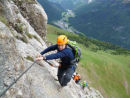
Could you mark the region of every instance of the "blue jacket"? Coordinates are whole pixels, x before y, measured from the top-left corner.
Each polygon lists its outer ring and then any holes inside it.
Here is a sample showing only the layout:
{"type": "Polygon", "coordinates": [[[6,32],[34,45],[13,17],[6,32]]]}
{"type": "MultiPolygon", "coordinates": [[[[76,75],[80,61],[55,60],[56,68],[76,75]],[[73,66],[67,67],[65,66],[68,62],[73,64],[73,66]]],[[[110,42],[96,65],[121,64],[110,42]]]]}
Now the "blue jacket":
{"type": "Polygon", "coordinates": [[[46,60],[59,59],[60,58],[61,59],[61,63],[62,67],[65,67],[66,68],[70,66],[71,65],[71,61],[75,59],[74,55],[71,48],[67,47],[64,49],[60,51],[59,49],[58,51],[58,45],[56,44],[57,45],[53,45],[47,48],[41,52],[41,56],[42,55],[50,51],[57,50],[57,53],[52,54],[44,56],[46,57],[46,60]]]}

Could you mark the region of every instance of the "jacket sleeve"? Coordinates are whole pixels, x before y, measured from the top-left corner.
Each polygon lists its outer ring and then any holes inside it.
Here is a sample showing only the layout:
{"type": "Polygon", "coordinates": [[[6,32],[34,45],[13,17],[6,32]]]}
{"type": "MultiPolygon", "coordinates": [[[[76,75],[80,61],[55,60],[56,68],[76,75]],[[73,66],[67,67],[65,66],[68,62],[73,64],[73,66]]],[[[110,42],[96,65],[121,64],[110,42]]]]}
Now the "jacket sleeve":
{"type": "Polygon", "coordinates": [[[57,44],[55,45],[53,45],[47,48],[40,53],[42,55],[50,51],[52,51],[57,49],[57,44]]]}
{"type": "Polygon", "coordinates": [[[59,52],[45,56],[47,61],[48,60],[49,60],[61,58],[65,57],[67,55],[63,52],[59,52]]]}

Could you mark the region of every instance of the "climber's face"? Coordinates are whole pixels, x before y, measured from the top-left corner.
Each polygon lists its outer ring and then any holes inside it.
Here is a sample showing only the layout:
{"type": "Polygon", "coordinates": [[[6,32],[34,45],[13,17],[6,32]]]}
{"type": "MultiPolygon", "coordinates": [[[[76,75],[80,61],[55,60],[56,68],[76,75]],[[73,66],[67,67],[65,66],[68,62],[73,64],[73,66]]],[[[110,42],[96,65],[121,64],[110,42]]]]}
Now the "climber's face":
{"type": "Polygon", "coordinates": [[[58,45],[58,48],[61,52],[61,50],[65,49],[66,45],[58,45]]]}

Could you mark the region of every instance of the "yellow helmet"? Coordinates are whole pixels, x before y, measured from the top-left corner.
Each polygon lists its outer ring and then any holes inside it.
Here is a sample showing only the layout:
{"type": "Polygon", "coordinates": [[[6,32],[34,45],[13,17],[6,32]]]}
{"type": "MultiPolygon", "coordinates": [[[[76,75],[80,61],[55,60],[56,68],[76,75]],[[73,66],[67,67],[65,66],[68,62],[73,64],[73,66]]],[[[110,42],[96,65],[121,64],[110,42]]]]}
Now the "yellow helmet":
{"type": "Polygon", "coordinates": [[[57,44],[60,45],[64,45],[68,43],[68,39],[65,35],[61,35],[57,37],[57,44]]]}

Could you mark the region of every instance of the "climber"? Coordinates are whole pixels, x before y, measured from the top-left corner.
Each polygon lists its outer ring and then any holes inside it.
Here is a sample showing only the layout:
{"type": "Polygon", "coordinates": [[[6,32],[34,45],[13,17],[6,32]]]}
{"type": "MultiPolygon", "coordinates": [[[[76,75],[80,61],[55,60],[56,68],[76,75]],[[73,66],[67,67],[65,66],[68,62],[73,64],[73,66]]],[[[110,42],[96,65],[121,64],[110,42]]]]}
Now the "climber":
{"type": "Polygon", "coordinates": [[[83,81],[82,88],[84,91],[85,87],[87,87],[87,82],[85,81],[83,81]]]}
{"type": "Polygon", "coordinates": [[[80,78],[80,74],[76,73],[75,75],[74,73],[73,79],[75,82],[75,83],[79,84],[81,79],[80,78]]]}
{"type": "Polygon", "coordinates": [[[68,48],[67,42],[68,44],[68,39],[65,35],[62,35],[58,36],[57,40],[57,44],[51,46],[47,48],[37,55],[36,60],[36,61],[45,60],[59,59],[59,57],[61,61],[59,65],[58,70],[57,77],[58,75],[58,80],[62,87],[67,86],[68,82],[70,82],[72,76],[75,71],[76,67],[76,62],[73,61],[75,61],[75,57],[71,48],[69,46],[68,48]],[[54,51],[52,50],[57,50],[57,53],[52,54],[44,56],[43,55],[48,52],[50,51],[54,51]]]}

